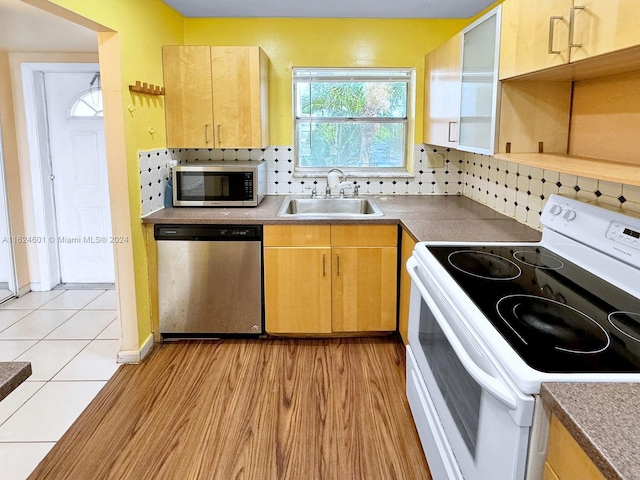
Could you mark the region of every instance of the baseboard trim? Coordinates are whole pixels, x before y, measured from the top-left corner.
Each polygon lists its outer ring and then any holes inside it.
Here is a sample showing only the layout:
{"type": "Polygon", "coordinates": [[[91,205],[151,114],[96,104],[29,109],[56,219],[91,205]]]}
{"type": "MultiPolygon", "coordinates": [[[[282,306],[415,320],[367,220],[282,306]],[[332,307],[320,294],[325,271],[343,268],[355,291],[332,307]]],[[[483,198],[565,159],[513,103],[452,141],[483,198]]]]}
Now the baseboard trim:
{"type": "Polygon", "coordinates": [[[19,287],[18,293],[18,297],[20,297],[32,291],[32,287],[31,284],[27,284],[20,288],[19,287]]]}
{"type": "Polygon", "coordinates": [[[153,334],[150,334],[144,343],[140,353],[140,360],[143,360],[149,354],[153,347],[154,343],[154,338],[153,334]]]}
{"type": "Polygon", "coordinates": [[[118,352],[117,361],[118,363],[131,364],[140,363],[148,354],[152,350],[154,342],[153,339],[153,335],[149,335],[147,339],[143,344],[141,350],[122,350],[118,352]]]}

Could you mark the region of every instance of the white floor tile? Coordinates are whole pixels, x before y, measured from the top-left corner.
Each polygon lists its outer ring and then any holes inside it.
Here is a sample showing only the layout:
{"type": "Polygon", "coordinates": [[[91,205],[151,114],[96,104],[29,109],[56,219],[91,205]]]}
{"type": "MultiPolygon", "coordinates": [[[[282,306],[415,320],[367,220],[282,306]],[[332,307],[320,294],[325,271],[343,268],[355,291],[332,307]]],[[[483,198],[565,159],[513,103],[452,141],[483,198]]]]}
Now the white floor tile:
{"type": "Polygon", "coordinates": [[[117,295],[116,290],[107,290],[86,306],[84,309],[117,309],[117,295]]]}
{"type": "Polygon", "coordinates": [[[40,442],[38,443],[12,443],[0,444],[0,465],[2,465],[2,480],[25,480],[54,446],[55,442],[40,442]]]}
{"type": "Polygon", "coordinates": [[[31,310],[36,309],[56,297],[62,294],[63,290],[50,290],[52,291],[40,292],[30,292],[22,296],[22,297],[11,300],[1,306],[0,309],[24,309],[31,310]]]}
{"type": "Polygon", "coordinates": [[[0,442],[57,442],[65,432],[94,398],[106,382],[48,382],[0,427],[0,442]]]}
{"type": "Polygon", "coordinates": [[[42,339],[72,316],[76,312],[73,310],[35,310],[0,333],[0,339],[42,339]]]}
{"type": "Polygon", "coordinates": [[[30,310],[0,310],[0,331],[2,331],[14,324],[19,320],[30,313],[30,310]]]}
{"type": "Polygon", "coordinates": [[[116,371],[120,334],[120,322],[117,318],[115,290],[58,290],[47,292],[32,292],[20,298],[7,302],[0,307],[0,361],[24,360],[32,363],[33,374],[0,403],[0,480],[25,480],[28,476],[116,371]],[[90,305],[91,309],[80,310],[90,305]]]}
{"type": "Polygon", "coordinates": [[[47,336],[46,339],[87,339],[92,340],[98,336],[108,325],[114,321],[117,315],[116,310],[81,310],[62,324],[47,336]]]}
{"type": "Polygon", "coordinates": [[[2,424],[32,397],[38,390],[44,386],[46,382],[24,382],[0,402],[0,425],[2,424]]]}
{"type": "Polygon", "coordinates": [[[109,380],[120,366],[117,362],[117,355],[119,348],[119,340],[94,340],[66,365],[58,374],[53,377],[52,381],[68,381],[73,380],[77,381],[96,380],[109,380]]]}
{"type": "Polygon", "coordinates": [[[106,290],[65,290],[64,292],[52,300],[44,304],[41,308],[46,309],[82,309],[102,294],[106,290]]]}
{"type": "Polygon", "coordinates": [[[37,343],[37,340],[0,340],[0,361],[14,361],[18,357],[24,353],[30,348],[37,343]]]}
{"type": "Polygon", "coordinates": [[[108,339],[112,339],[119,340],[121,336],[120,333],[120,322],[118,318],[108,325],[96,338],[97,340],[108,339]]]}
{"type": "Polygon", "coordinates": [[[89,341],[83,340],[42,340],[22,355],[15,360],[20,361],[30,361],[33,372],[28,381],[50,380],[55,375],[88,345],[89,341]]]}

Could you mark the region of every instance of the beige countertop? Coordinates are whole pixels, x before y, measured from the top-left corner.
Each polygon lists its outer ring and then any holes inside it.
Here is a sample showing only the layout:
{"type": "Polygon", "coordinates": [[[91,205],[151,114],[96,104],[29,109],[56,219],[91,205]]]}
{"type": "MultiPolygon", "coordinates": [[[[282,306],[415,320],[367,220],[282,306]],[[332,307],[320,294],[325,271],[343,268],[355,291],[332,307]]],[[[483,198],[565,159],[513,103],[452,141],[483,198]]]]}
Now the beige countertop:
{"type": "Polygon", "coordinates": [[[567,429],[607,479],[626,480],[636,480],[640,478],[640,384],[628,383],[543,383],[541,391],[541,398],[567,429]]]}
{"type": "Polygon", "coordinates": [[[407,195],[385,196],[372,196],[385,215],[381,217],[362,219],[295,219],[279,217],[276,214],[285,196],[275,195],[266,197],[257,208],[199,208],[187,207],[162,209],[143,218],[143,223],[202,224],[300,224],[306,223],[398,224],[409,231],[416,241],[539,241],[541,233],[470,199],[462,196],[407,195]]]}
{"type": "Polygon", "coordinates": [[[31,362],[0,362],[0,400],[4,399],[8,395],[32,374],[31,362]]]}

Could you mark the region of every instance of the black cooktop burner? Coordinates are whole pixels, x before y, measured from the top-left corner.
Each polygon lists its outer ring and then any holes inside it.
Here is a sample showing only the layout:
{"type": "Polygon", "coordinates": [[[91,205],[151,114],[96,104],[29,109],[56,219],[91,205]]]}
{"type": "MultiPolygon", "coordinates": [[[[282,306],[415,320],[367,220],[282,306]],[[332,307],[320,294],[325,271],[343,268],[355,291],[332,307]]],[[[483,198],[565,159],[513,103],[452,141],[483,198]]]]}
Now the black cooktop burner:
{"type": "Polygon", "coordinates": [[[530,266],[546,269],[561,269],[564,265],[562,261],[556,257],[536,251],[528,250],[520,250],[513,253],[513,257],[520,262],[530,266]]]}
{"type": "Polygon", "coordinates": [[[626,312],[612,312],[608,318],[610,323],[620,332],[630,338],[640,343],[640,313],[626,312]]]}
{"type": "Polygon", "coordinates": [[[524,344],[537,341],[547,342],[558,350],[573,353],[599,353],[606,349],[610,343],[609,336],[605,330],[591,318],[575,308],[551,299],[529,295],[509,295],[498,300],[497,309],[500,316],[524,344]]]}
{"type": "Polygon", "coordinates": [[[503,257],[487,252],[468,250],[460,250],[454,252],[449,255],[448,259],[451,265],[464,273],[484,279],[493,280],[512,280],[521,275],[521,269],[512,261],[503,257]]]}
{"type": "Polygon", "coordinates": [[[548,250],[538,246],[504,246],[431,246],[427,248],[528,365],[540,371],[557,373],[580,372],[640,372],[640,300],[548,250]]]}

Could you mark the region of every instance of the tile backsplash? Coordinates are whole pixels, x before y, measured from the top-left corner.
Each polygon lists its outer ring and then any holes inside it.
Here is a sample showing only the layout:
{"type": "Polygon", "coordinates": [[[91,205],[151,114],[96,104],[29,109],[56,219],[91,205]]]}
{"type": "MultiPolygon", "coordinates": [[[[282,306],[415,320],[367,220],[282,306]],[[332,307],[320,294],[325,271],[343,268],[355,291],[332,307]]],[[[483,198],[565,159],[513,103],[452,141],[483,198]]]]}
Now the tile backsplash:
{"type": "MultiPolygon", "coordinates": [[[[417,194],[421,195],[442,194],[464,195],[534,228],[539,229],[541,212],[550,194],[557,193],[568,197],[591,201],[640,215],[640,187],[571,175],[509,162],[492,157],[425,145],[416,145],[414,149],[414,176],[349,177],[360,184],[360,192],[364,194],[417,194]],[[436,168],[428,167],[427,156],[431,152],[442,153],[445,159],[444,167],[436,168]]],[[[164,149],[139,152],[142,217],[163,207],[165,190],[169,176],[168,161],[173,160],[184,163],[212,160],[234,161],[238,160],[267,161],[267,174],[268,194],[286,194],[309,193],[314,186],[321,192],[326,184],[326,176],[297,176],[293,175],[293,148],[289,146],[273,146],[263,149],[164,149]]]]}
{"type": "MultiPolygon", "coordinates": [[[[379,194],[462,194],[462,154],[456,151],[442,152],[445,157],[445,166],[440,168],[427,168],[427,151],[425,145],[416,145],[414,149],[414,175],[396,176],[391,175],[380,177],[350,176],[349,179],[360,183],[360,193],[379,194]]],[[[262,149],[189,149],[187,162],[214,160],[254,160],[267,162],[267,194],[290,194],[305,193],[315,186],[320,190],[326,186],[326,176],[295,176],[293,172],[294,164],[292,146],[275,146],[262,149]]]]}
{"type": "Polygon", "coordinates": [[[162,150],[139,151],[138,155],[139,163],[140,185],[141,217],[147,215],[164,207],[165,190],[169,179],[169,170],[168,165],[171,160],[185,161],[186,157],[186,150],[178,149],[173,150],[161,149],[162,150]]]}
{"type": "MultiPolygon", "coordinates": [[[[167,165],[170,160],[176,160],[180,164],[212,160],[231,161],[240,160],[265,161],[267,165],[267,194],[290,194],[309,193],[315,187],[321,192],[326,185],[326,176],[294,176],[293,171],[293,148],[289,146],[274,146],[263,149],[164,149],[139,152],[142,217],[163,207],[164,203],[164,194],[169,175],[167,165]]],[[[360,184],[360,194],[461,194],[463,186],[463,154],[454,150],[438,150],[445,158],[444,167],[434,168],[427,167],[427,153],[436,149],[422,145],[416,145],[414,151],[414,175],[374,177],[348,177],[360,184]]]]}
{"type": "Polygon", "coordinates": [[[465,153],[463,194],[500,212],[534,228],[540,229],[540,214],[550,194],[557,194],[620,209],[624,212],[640,214],[640,187],[546,170],[497,159],[493,157],[469,153],[465,153]]]}

